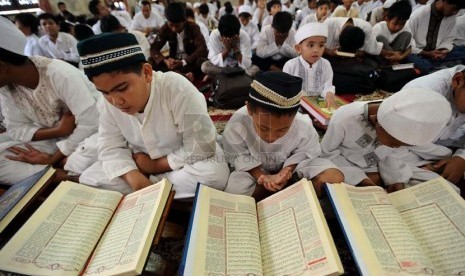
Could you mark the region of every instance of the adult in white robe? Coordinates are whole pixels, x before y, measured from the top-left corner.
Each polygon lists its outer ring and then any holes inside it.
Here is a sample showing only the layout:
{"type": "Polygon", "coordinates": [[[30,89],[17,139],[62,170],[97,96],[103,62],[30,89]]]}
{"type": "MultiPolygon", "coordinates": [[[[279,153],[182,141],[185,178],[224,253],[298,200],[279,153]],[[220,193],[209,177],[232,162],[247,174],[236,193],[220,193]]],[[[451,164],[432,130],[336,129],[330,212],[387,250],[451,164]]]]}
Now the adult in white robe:
{"type": "Polygon", "coordinates": [[[71,35],[67,33],[59,32],[55,42],[52,41],[48,35],[42,36],[39,40],[39,44],[45,57],[60,59],[71,62],[75,63],[79,63],[79,55],[76,48],[78,41],[71,35]]]}
{"type": "Polygon", "coordinates": [[[282,168],[297,164],[294,171],[300,178],[303,177],[310,179],[327,169],[336,168],[333,163],[326,159],[320,158],[321,150],[319,143],[319,137],[311,122],[310,118],[306,115],[297,113],[288,132],[282,137],[272,143],[269,143],[261,139],[257,134],[252,120],[245,106],[234,113],[226,126],[223,136],[223,146],[227,160],[234,169],[229,178],[225,191],[236,194],[243,194],[252,195],[257,184],[257,180],[247,171],[260,166],[265,170],[271,173],[279,172],[282,168]]]}
{"type": "Polygon", "coordinates": [[[144,17],[146,16],[141,12],[137,13],[134,17],[132,21],[131,28],[133,30],[135,30],[148,34],[157,30],[161,27],[164,23],[163,17],[155,11],[151,11],[148,17],[144,17]]]}
{"type": "Polygon", "coordinates": [[[83,143],[86,138],[96,135],[99,115],[95,100],[99,95],[94,86],[81,71],[62,61],[38,57],[28,57],[37,69],[39,76],[39,81],[35,90],[23,86],[9,85],[0,88],[0,101],[6,132],[2,134],[0,146],[0,182],[11,185],[43,169],[46,165],[35,165],[23,162],[6,159],[6,155],[15,156],[6,149],[16,146],[24,148],[24,144],[27,143],[39,150],[49,154],[53,154],[58,151],[69,158],[63,167],[73,173],[78,174],[96,161],[97,153],[92,147],[91,139],[87,143],[83,143]],[[72,133],[67,137],[37,141],[33,141],[34,134],[40,129],[44,129],[57,127],[61,122],[63,114],[70,111],[74,117],[76,126],[72,133]],[[79,153],[74,153],[79,148],[79,153]]]}
{"type": "Polygon", "coordinates": [[[166,156],[170,167],[172,171],[155,175],[150,175],[150,180],[155,183],[165,177],[173,184],[176,191],[175,198],[190,198],[194,196],[197,184],[200,183],[221,190],[225,187],[229,174],[229,170],[222,149],[216,142],[216,133],[215,128],[208,114],[205,99],[187,79],[176,73],[172,72],[163,73],[154,71],[150,91],[149,99],[143,112],[132,115],[123,112],[105,100],[100,103],[99,108],[101,114],[98,139],[99,161],[93,165],[80,176],[80,182],[86,184],[112,190],[116,190],[126,194],[132,192],[132,188],[120,177],[131,171],[138,169],[132,155],[139,152],[148,154],[152,160],[166,156]]]}

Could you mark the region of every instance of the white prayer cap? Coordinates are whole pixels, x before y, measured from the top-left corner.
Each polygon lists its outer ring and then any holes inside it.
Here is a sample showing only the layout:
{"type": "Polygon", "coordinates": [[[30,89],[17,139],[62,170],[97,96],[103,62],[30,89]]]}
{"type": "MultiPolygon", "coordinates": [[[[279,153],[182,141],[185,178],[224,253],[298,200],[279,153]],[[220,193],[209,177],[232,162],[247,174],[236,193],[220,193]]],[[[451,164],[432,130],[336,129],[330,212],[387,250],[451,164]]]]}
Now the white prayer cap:
{"type": "Polygon", "coordinates": [[[24,50],[26,43],[26,37],[11,21],[4,17],[0,16],[0,47],[11,52],[15,53],[19,55],[24,55],[24,50]]]}
{"type": "Polygon", "coordinates": [[[396,93],[382,102],[377,113],[377,118],[378,122],[386,131],[389,134],[401,142],[411,145],[423,145],[433,142],[450,119],[452,112],[450,103],[440,94],[430,90],[421,88],[407,88],[396,93]]]}
{"type": "Polygon", "coordinates": [[[322,23],[314,22],[310,22],[300,27],[296,33],[295,34],[295,43],[298,44],[307,38],[315,36],[322,36],[327,37],[328,35],[328,28],[326,24],[322,23]]]}
{"type": "Polygon", "coordinates": [[[196,2],[193,4],[193,8],[195,9],[200,7],[201,5],[201,3],[200,2],[196,2]]]}
{"type": "Polygon", "coordinates": [[[248,5],[241,5],[238,10],[238,15],[240,15],[242,13],[247,13],[251,15],[253,15],[252,7],[251,7],[248,5]]]}
{"type": "Polygon", "coordinates": [[[383,5],[383,7],[382,5],[383,9],[389,9],[393,4],[397,2],[397,0],[386,0],[383,5]]]}

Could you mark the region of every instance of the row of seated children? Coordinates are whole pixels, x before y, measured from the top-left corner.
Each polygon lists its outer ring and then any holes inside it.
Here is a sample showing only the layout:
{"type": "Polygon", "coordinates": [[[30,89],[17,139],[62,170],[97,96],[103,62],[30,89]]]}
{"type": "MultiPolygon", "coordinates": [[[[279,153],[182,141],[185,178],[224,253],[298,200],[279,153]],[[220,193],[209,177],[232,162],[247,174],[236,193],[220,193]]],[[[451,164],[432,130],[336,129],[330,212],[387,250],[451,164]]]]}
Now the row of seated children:
{"type": "MultiPolygon", "coordinates": [[[[80,174],[79,182],[86,184],[127,193],[144,187],[165,177],[173,183],[179,198],[193,196],[197,182],[223,190],[251,194],[260,197],[283,188],[296,178],[305,177],[313,179],[318,195],[322,196],[322,183],[335,183],[351,179],[350,169],[346,176],[345,168],[325,158],[325,147],[320,147],[317,134],[309,118],[297,113],[302,89],[302,79],[282,72],[260,73],[250,87],[249,99],[245,106],[235,114],[226,128],[223,141],[225,153],[216,140],[216,131],[208,115],[203,97],[192,84],[179,74],[155,72],[145,58],[133,35],[127,33],[105,34],[82,41],[78,48],[85,72],[93,85],[76,69],[61,61],[42,58],[28,58],[21,55],[25,37],[8,20],[0,20],[0,32],[9,34],[11,40],[0,42],[2,79],[1,104],[9,140],[3,143],[1,180],[17,178],[19,173],[37,171],[47,164],[68,166],[75,152],[80,160],[87,157],[80,149],[98,148],[98,161],[81,170],[67,170],[80,174]],[[85,138],[95,135],[99,115],[97,143],[86,143],[85,138]],[[91,94],[96,88],[103,97],[97,105],[91,94]],[[235,169],[231,176],[226,159],[235,169]],[[46,143],[50,148],[40,148],[40,142],[46,143]],[[87,105],[75,98],[87,98],[87,105]]],[[[368,104],[359,124],[373,124],[369,137],[363,133],[341,134],[351,143],[375,151],[379,149],[377,141],[385,146],[379,155],[367,154],[371,173],[376,160],[386,160],[386,168],[393,169],[392,154],[415,172],[427,155],[447,156],[430,143],[442,132],[451,117],[451,104],[440,94],[424,89],[406,89],[383,102],[377,110],[368,104]],[[397,149],[405,155],[396,155],[397,149]]],[[[411,182],[406,168],[400,182],[384,181],[396,190],[411,182]]],[[[454,89],[464,90],[463,70],[454,80],[454,89]]],[[[414,180],[438,175],[424,170],[414,180]]],[[[347,116],[365,109],[363,107],[348,115],[342,108],[338,112],[347,116]]],[[[373,183],[363,178],[361,183],[348,183],[368,185],[373,183]]],[[[385,163],[379,163],[378,168],[382,170],[385,163]]],[[[346,144],[339,147],[342,153],[346,144]]],[[[337,138],[329,134],[328,139],[337,138]]]]}

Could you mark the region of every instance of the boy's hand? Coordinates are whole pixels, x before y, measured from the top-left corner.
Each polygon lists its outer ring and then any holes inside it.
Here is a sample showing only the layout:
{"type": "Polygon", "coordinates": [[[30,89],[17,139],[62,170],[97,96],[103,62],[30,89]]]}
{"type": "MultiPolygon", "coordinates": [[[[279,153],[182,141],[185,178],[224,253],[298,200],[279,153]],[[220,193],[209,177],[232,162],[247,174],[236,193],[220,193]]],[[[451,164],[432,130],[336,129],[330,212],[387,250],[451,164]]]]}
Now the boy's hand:
{"type": "Polygon", "coordinates": [[[27,149],[23,149],[23,148],[15,146],[7,149],[11,152],[17,155],[13,156],[11,155],[7,155],[4,157],[10,160],[11,160],[23,162],[31,164],[35,164],[48,165],[52,163],[51,157],[53,156],[45,152],[40,151],[28,144],[25,144],[25,145],[27,149]]]}
{"type": "Polygon", "coordinates": [[[405,187],[403,183],[397,183],[389,185],[387,187],[387,192],[390,193],[404,189],[405,187]]]}
{"type": "Polygon", "coordinates": [[[441,160],[434,165],[433,167],[437,170],[443,168],[443,171],[441,175],[443,177],[449,181],[455,184],[459,182],[464,176],[465,170],[465,160],[458,156],[455,156],[441,160]]]}
{"type": "Polygon", "coordinates": [[[279,173],[272,175],[264,175],[260,176],[257,182],[261,185],[262,185],[268,190],[272,192],[275,192],[280,190],[286,185],[288,181],[292,176],[292,169],[288,167],[282,169],[279,173]]]}
{"type": "Polygon", "coordinates": [[[68,136],[73,133],[74,130],[76,126],[75,122],[75,118],[73,114],[70,112],[65,112],[62,116],[57,126],[58,129],[61,136],[62,137],[68,136]]]}
{"type": "Polygon", "coordinates": [[[329,108],[337,109],[339,107],[336,104],[335,96],[334,93],[330,92],[329,91],[326,95],[326,107],[329,108]]]}
{"type": "Polygon", "coordinates": [[[137,152],[139,153],[133,153],[133,155],[132,156],[140,172],[141,172],[146,175],[148,175],[152,174],[153,169],[156,164],[153,159],[150,158],[150,156],[142,152],[137,152]]]}
{"type": "Polygon", "coordinates": [[[401,53],[396,51],[397,52],[393,52],[389,54],[385,57],[388,61],[392,63],[395,62],[400,62],[402,60],[402,56],[401,53]]]}
{"type": "Polygon", "coordinates": [[[275,43],[279,46],[281,46],[284,42],[288,36],[288,34],[283,34],[275,32],[275,43]]]}

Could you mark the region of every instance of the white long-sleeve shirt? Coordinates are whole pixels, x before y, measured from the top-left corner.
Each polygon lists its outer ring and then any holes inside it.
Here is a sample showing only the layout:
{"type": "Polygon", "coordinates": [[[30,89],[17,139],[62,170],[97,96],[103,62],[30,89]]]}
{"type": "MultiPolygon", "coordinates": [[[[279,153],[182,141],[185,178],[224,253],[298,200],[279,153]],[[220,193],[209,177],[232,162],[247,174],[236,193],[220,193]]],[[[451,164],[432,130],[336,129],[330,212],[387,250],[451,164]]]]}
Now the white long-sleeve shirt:
{"type": "MultiPolygon", "coordinates": [[[[420,53],[427,44],[426,39],[428,31],[431,14],[431,5],[425,5],[413,13],[407,23],[410,29],[412,34],[415,41],[415,48],[412,49],[412,53],[416,54],[420,53]]],[[[444,17],[441,22],[440,25],[436,42],[435,49],[443,49],[452,50],[453,46],[453,42],[456,35],[456,15],[448,17],[444,17]]]]}
{"type": "Polygon", "coordinates": [[[454,45],[465,45],[465,13],[464,15],[458,16],[456,19],[456,36],[454,40],[454,45]]]}
{"type": "Polygon", "coordinates": [[[321,58],[315,63],[310,67],[310,64],[303,59],[302,56],[300,56],[287,61],[283,68],[283,72],[302,78],[302,89],[306,96],[320,96],[326,98],[327,92],[335,93],[335,88],[332,83],[333,77],[333,73],[332,68],[328,60],[321,58]]]}
{"type": "MultiPolygon", "coordinates": [[[[381,35],[386,38],[389,43],[392,43],[397,36],[402,33],[405,32],[411,33],[409,28],[407,24],[399,31],[395,33],[391,33],[387,26],[387,22],[386,21],[382,21],[373,26],[372,31],[373,37],[376,39],[377,36],[381,35]]],[[[410,44],[411,48],[415,47],[415,42],[412,37],[410,44]]]]}
{"type": "Polygon", "coordinates": [[[242,68],[246,70],[252,66],[252,60],[251,62],[252,53],[249,35],[243,30],[240,30],[239,37],[240,49],[242,56],[242,62],[238,63],[238,61],[233,57],[226,57],[224,60],[222,53],[225,47],[221,41],[221,37],[220,33],[218,29],[211,31],[209,45],[209,50],[208,59],[215,65],[222,67],[234,67],[237,65],[242,68]]]}
{"type": "Polygon", "coordinates": [[[159,72],[153,72],[150,95],[143,113],[132,115],[124,113],[106,101],[102,101],[99,107],[101,114],[98,143],[99,159],[102,163],[103,169],[109,178],[111,180],[138,168],[132,157],[132,153],[141,152],[148,154],[153,159],[167,156],[169,165],[172,170],[177,170],[188,164],[192,164],[215,155],[216,151],[216,132],[213,124],[207,113],[205,99],[189,81],[177,73],[169,72],[165,73],[159,72]]]}
{"type": "Polygon", "coordinates": [[[245,31],[249,36],[251,44],[251,48],[254,49],[257,47],[258,42],[260,38],[260,33],[258,27],[254,22],[250,21],[249,22],[246,26],[245,26],[241,24],[241,29],[245,31]]]}
{"type": "Polygon", "coordinates": [[[295,49],[295,38],[294,40],[295,33],[295,29],[292,28],[290,29],[287,37],[281,46],[278,46],[275,41],[274,29],[270,25],[262,28],[260,35],[260,39],[257,45],[256,52],[257,56],[262,58],[266,58],[270,57],[277,60],[283,57],[293,58],[297,56],[297,53],[295,49]]]}
{"type": "Polygon", "coordinates": [[[156,12],[152,11],[149,17],[150,18],[145,18],[142,12],[137,13],[134,17],[132,21],[131,29],[143,32],[148,28],[160,28],[164,23],[164,21],[162,17],[156,12]]]}
{"type": "Polygon", "coordinates": [[[97,131],[99,114],[96,105],[96,99],[100,95],[94,86],[81,71],[62,61],[37,56],[29,58],[38,69],[40,78],[37,88],[31,89],[21,86],[4,87],[0,88],[0,97],[1,109],[5,118],[4,122],[6,126],[8,135],[14,140],[26,143],[31,141],[36,131],[42,128],[56,127],[64,112],[70,111],[75,117],[76,127],[71,135],[59,139],[56,145],[64,155],[68,156],[74,151],[79,143],[97,131]]]}
{"type": "Polygon", "coordinates": [[[37,35],[33,34],[31,35],[26,37],[26,46],[25,44],[24,54],[27,56],[45,56],[39,43],[39,38],[37,35]]]}
{"type": "Polygon", "coordinates": [[[39,44],[45,56],[51,58],[60,59],[73,62],[79,62],[80,58],[77,49],[77,45],[78,41],[71,35],[63,32],[59,32],[55,43],[51,40],[49,36],[47,35],[42,36],[39,40],[39,44]]]}
{"type": "MultiPolygon", "coordinates": [[[[383,45],[381,42],[377,42],[375,38],[372,35],[372,29],[371,25],[367,22],[361,19],[356,18],[352,18],[355,27],[361,28],[365,34],[365,40],[363,45],[362,50],[372,55],[379,55],[382,49],[383,45]]],[[[326,43],[326,48],[331,49],[339,47],[339,37],[343,27],[346,22],[347,22],[348,18],[338,17],[331,17],[326,20],[325,23],[328,27],[328,37],[326,43]]]]}

